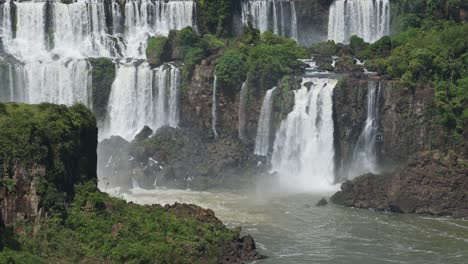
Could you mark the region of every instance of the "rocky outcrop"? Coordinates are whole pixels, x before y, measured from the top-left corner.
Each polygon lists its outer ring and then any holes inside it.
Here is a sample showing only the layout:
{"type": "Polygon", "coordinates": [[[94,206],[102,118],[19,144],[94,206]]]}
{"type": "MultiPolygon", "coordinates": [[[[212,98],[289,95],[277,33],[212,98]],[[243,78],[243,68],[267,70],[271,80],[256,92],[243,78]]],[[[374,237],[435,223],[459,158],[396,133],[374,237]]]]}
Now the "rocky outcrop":
{"type": "Polygon", "coordinates": [[[427,214],[441,216],[447,215],[457,217],[468,217],[468,162],[452,152],[444,156],[438,151],[426,151],[415,154],[406,166],[398,173],[383,175],[374,175],[370,174],[361,176],[352,181],[348,181],[343,184],[340,191],[331,197],[331,201],[337,204],[361,208],[372,208],[378,210],[384,210],[401,213],[427,214]]]}
{"type": "Polygon", "coordinates": [[[100,161],[106,166],[100,166],[106,181],[108,181],[110,186],[117,186],[131,189],[135,183],[143,188],[152,189],[156,187],[162,187],[183,189],[187,188],[201,190],[217,187],[237,186],[248,182],[252,173],[264,167],[257,167],[257,157],[253,156],[251,150],[238,139],[227,136],[213,140],[211,135],[206,133],[205,129],[162,127],[152,137],[142,140],[135,140],[129,143],[115,137],[104,141],[99,145],[100,161]]]}
{"type": "Polygon", "coordinates": [[[77,105],[70,108],[48,104],[43,104],[34,106],[21,104],[0,104],[0,167],[0,207],[3,223],[7,226],[14,226],[19,222],[33,222],[49,211],[60,211],[64,209],[63,199],[68,200],[73,194],[73,185],[79,183],[96,178],[96,156],[97,134],[96,122],[93,114],[82,105],[77,105]]]}

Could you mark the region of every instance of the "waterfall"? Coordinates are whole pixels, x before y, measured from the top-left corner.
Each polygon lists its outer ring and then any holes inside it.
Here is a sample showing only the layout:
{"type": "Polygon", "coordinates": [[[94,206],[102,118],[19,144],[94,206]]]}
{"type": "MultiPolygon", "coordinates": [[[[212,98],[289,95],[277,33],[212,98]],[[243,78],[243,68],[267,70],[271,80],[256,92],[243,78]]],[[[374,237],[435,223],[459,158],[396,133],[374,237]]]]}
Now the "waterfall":
{"type": "Polygon", "coordinates": [[[380,82],[370,81],[369,80],[367,94],[367,116],[363,130],[356,143],[354,148],[352,161],[349,172],[349,178],[361,175],[367,173],[377,173],[377,163],[376,144],[378,128],[378,109],[380,93],[380,82]]]}
{"type": "Polygon", "coordinates": [[[104,132],[100,137],[103,138],[113,135],[118,135],[129,141],[147,124],[154,132],[160,127],[168,125],[173,127],[177,127],[179,120],[178,98],[180,78],[180,70],[174,66],[170,65],[163,65],[152,70],[146,62],[138,66],[134,65],[119,65],[117,71],[110,95],[108,107],[107,127],[104,132]]]}
{"type": "Polygon", "coordinates": [[[303,77],[302,86],[299,90],[295,91],[295,104],[293,110],[281,124],[280,128],[276,134],[271,162],[272,166],[272,171],[278,173],[281,186],[288,189],[321,191],[333,188],[334,178],[334,156],[333,133],[334,129],[332,115],[332,92],[338,80],[322,78],[303,77]]]}
{"type": "Polygon", "coordinates": [[[30,62],[25,65],[25,70],[27,74],[26,90],[29,99],[25,102],[35,104],[45,102],[70,105],[76,103],[82,103],[91,107],[91,67],[85,60],[72,60],[63,62],[62,61],[46,62],[30,62]]]}
{"type": "Polygon", "coordinates": [[[248,91],[248,87],[247,82],[244,82],[241,87],[239,105],[239,118],[238,127],[239,139],[244,140],[245,138],[245,128],[247,120],[247,112],[246,114],[247,109],[248,91]]]}
{"type": "Polygon", "coordinates": [[[284,0],[244,0],[242,3],[242,14],[241,16],[243,25],[251,25],[255,28],[260,30],[262,33],[268,30],[272,31],[275,34],[292,38],[296,40],[298,39],[297,30],[297,21],[294,1],[284,0]]]}
{"type": "Polygon", "coordinates": [[[213,86],[212,99],[212,125],[211,123],[213,133],[216,140],[217,137],[218,139],[218,134],[216,130],[217,116],[217,102],[216,98],[217,86],[217,77],[215,73],[214,76],[213,86]]]}
{"type": "Polygon", "coordinates": [[[273,96],[273,93],[277,87],[274,87],[266,92],[263,102],[259,119],[255,144],[254,154],[263,156],[267,156],[270,151],[271,138],[272,132],[271,130],[272,126],[271,119],[272,121],[273,96]]]}
{"type": "Polygon", "coordinates": [[[18,64],[5,64],[0,67],[0,76],[1,80],[3,80],[0,84],[0,102],[28,102],[26,87],[25,82],[27,80],[26,73],[23,66],[18,64]]]}
{"type": "Polygon", "coordinates": [[[390,33],[390,0],[335,0],[331,5],[329,13],[328,35],[328,39],[336,42],[347,43],[352,35],[357,35],[366,41],[371,43],[390,33]]]}
{"type": "Polygon", "coordinates": [[[179,30],[189,26],[195,27],[194,11],[195,12],[195,1],[161,1],[139,0],[131,0],[126,2],[125,7],[125,34],[130,52],[126,55],[132,57],[145,57],[146,41],[149,35],[162,35],[167,36],[172,29],[179,30]]]}
{"type": "Polygon", "coordinates": [[[53,3],[53,20],[54,52],[69,57],[113,57],[118,56],[125,47],[118,39],[113,37],[107,33],[106,20],[104,2],[96,0],[79,0],[70,4],[57,3],[53,3]]]}
{"type": "Polygon", "coordinates": [[[15,2],[16,8],[16,33],[13,32],[12,24],[14,20],[10,13],[12,2],[10,1],[3,4],[2,24],[2,38],[5,49],[5,51],[19,58],[34,58],[40,56],[46,52],[45,8],[47,3],[43,2],[15,2]]]}

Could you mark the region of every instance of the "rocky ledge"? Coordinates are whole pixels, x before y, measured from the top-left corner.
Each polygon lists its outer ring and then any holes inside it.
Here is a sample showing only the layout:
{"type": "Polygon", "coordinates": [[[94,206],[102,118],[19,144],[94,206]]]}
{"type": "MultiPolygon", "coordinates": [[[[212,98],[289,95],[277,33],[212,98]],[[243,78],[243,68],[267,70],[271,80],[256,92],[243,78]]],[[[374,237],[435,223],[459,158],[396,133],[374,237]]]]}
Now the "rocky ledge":
{"type": "Polygon", "coordinates": [[[341,190],[331,197],[331,201],[340,205],[359,208],[371,208],[376,210],[403,213],[428,214],[428,215],[462,217],[468,217],[468,161],[461,158],[454,153],[444,155],[437,151],[420,152],[413,156],[405,167],[397,173],[384,175],[367,174],[346,182],[341,186],[341,190]]]}

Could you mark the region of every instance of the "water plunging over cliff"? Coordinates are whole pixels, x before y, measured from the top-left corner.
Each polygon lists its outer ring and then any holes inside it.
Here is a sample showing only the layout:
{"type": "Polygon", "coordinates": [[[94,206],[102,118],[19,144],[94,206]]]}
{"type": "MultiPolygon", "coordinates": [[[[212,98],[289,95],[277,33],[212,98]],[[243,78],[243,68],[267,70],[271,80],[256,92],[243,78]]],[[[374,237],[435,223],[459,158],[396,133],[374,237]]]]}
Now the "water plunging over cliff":
{"type": "Polygon", "coordinates": [[[244,140],[245,138],[245,128],[247,120],[247,115],[246,111],[247,111],[248,89],[247,82],[244,82],[241,87],[239,105],[239,118],[238,129],[239,139],[244,140]]]}
{"type": "MultiPolygon", "coordinates": [[[[170,30],[179,30],[189,26],[195,27],[195,1],[184,1],[182,0],[172,1],[131,0],[126,2],[125,7],[125,36],[130,51],[126,56],[137,57],[145,57],[146,41],[148,35],[168,35],[170,30]]],[[[121,12],[115,7],[116,17],[121,12]]]]}
{"type": "Polygon", "coordinates": [[[23,66],[16,64],[9,64],[5,67],[0,67],[0,79],[3,80],[0,84],[0,102],[28,102],[27,96],[26,85],[24,82],[26,81],[26,74],[23,66]]]}
{"type": "Polygon", "coordinates": [[[117,76],[113,84],[109,100],[107,126],[101,138],[113,135],[118,135],[127,140],[132,140],[137,133],[147,124],[154,132],[160,127],[167,125],[173,127],[177,127],[179,120],[178,93],[179,95],[180,70],[173,66],[164,65],[152,70],[146,62],[138,66],[134,65],[119,65],[117,72],[117,76]]]}
{"type": "Polygon", "coordinates": [[[274,146],[271,162],[272,166],[272,171],[279,174],[281,186],[297,190],[320,191],[331,189],[334,182],[334,156],[333,133],[334,129],[332,115],[332,92],[337,83],[337,80],[325,78],[320,78],[304,77],[302,83],[302,88],[295,92],[295,104],[293,110],[281,124],[280,129],[277,131],[274,146]]]}
{"type": "Polygon", "coordinates": [[[105,7],[102,1],[94,0],[79,0],[71,4],[53,3],[53,24],[54,32],[53,36],[54,46],[54,52],[69,57],[111,57],[120,56],[125,47],[121,40],[112,36],[107,32],[106,21],[105,7]]]}
{"type": "Polygon", "coordinates": [[[217,86],[217,77],[215,73],[214,75],[213,87],[212,98],[212,120],[211,125],[214,136],[216,139],[218,136],[218,134],[216,129],[217,117],[217,102],[216,98],[217,86]]]}
{"type": "Polygon", "coordinates": [[[378,173],[377,166],[376,143],[378,131],[378,109],[380,93],[380,82],[373,81],[369,81],[367,95],[367,116],[365,124],[361,134],[353,150],[353,157],[348,176],[350,178],[367,173],[378,173]]]}
{"type": "Polygon", "coordinates": [[[329,13],[328,39],[336,42],[347,43],[352,35],[357,35],[366,41],[371,43],[390,33],[390,0],[335,0],[331,5],[329,13]]]}
{"type": "Polygon", "coordinates": [[[273,93],[277,87],[274,87],[266,92],[265,98],[264,98],[259,119],[255,144],[254,154],[263,156],[267,156],[269,154],[271,145],[272,135],[272,119],[273,97],[273,93]]]}
{"type": "Polygon", "coordinates": [[[244,0],[242,3],[242,24],[247,25],[251,24],[253,27],[258,29],[262,32],[269,30],[276,34],[292,38],[296,40],[298,39],[296,11],[295,8],[294,1],[282,0],[244,0]]]}

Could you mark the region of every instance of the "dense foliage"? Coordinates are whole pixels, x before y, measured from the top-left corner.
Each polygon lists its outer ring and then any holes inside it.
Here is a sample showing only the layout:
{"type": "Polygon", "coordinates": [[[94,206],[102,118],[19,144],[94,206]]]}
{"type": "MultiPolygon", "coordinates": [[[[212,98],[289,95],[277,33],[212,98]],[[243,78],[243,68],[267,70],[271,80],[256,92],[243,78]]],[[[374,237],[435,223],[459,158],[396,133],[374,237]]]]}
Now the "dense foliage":
{"type": "Polygon", "coordinates": [[[65,106],[48,104],[30,105],[12,103],[8,104],[0,103],[0,185],[14,186],[13,176],[15,172],[13,168],[34,171],[41,171],[33,168],[44,168],[45,174],[38,182],[38,192],[43,195],[42,206],[49,211],[59,213],[64,213],[63,202],[57,202],[57,198],[62,201],[69,198],[73,192],[73,185],[96,177],[96,139],[97,135],[96,122],[94,116],[84,105],[76,105],[69,108],[65,106]]]}
{"type": "Polygon", "coordinates": [[[264,91],[271,88],[276,85],[281,78],[286,75],[291,74],[301,65],[300,58],[306,58],[309,56],[306,49],[297,45],[294,40],[275,35],[268,31],[260,35],[258,31],[250,28],[244,28],[244,33],[242,38],[231,47],[228,47],[226,52],[217,61],[216,71],[220,85],[225,89],[230,89],[239,90],[243,81],[247,78],[250,87],[254,87],[259,91],[264,91]]]}
{"type": "Polygon", "coordinates": [[[460,7],[468,5],[468,0],[395,0],[391,2],[392,6],[393,22],[394,32],[401,32],[409,28],[419,27],[428,19],[453,19],[460,20],[460,7]]]}
{"type": "Polygon", "coordinates": [[[197,22],[200,30],[204,33],[209,33],[214,34],[217,36],[227,36],[232,33],[232,24],[235,2],[234,0],[196,0],[197,6],[197,22]]]}
{"type": "Polygon", "coordinates": [[[418,29],[414,28],[404,32],[395,37],[392,42],[392,51],[390,56],[378,59],[374,62],[380,72],[393,78],[401,78],[404,83],[411,87],[428,84],[435,88],[436,104],[441,122],[448,128],[458,133],[463,132],[468,122],[468,24],[457,24],[453,22],[428,21],[425,25],[418,29]]]}
{"type": "MultiPolygon", "coordinates": [[[[158,263],[215,263],[221,253],[221,249],[224,244],[235,238],[236,233],[227,229],[218,221],[198,220],[189,213],[185,213],[181,210],[165,208],[158,206],[141,206],[133,204],[129,204],[122,200],[110,197],[97,191],[95,182],[90,182],[76,187],[76,195],[68,210],[65,217],[58,217],[54,215],[43,223],[41,229],[33,236],[29,236],[31,231],[30,226],[26,226],[27,234],[23,236],[10,236],[10,242],[5,245],[6,249],[0,254],[14,260],[18,263],[23,263],[22,259],[32,259],[30,263],[45,259],[49,262],[60,263],[158,263]]],[[[191,206],[187,204],[185,210],[191,210],[191,206]]]]}

